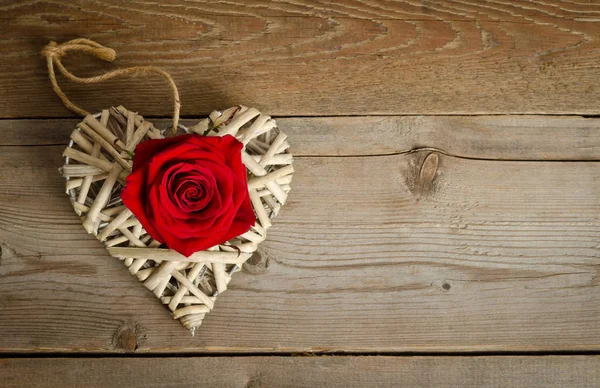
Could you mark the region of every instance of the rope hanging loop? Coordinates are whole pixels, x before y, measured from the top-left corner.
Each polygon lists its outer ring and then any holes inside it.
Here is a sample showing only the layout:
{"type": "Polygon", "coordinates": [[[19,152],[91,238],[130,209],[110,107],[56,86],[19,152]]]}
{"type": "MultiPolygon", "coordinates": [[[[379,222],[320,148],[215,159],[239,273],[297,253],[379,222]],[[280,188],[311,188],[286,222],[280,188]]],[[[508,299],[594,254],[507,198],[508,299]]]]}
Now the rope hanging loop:
{"type": "Polygon", "coordinates": [[[85,78],[79,77],[67,70],[62,63],[63,56],[70,52],[83,52],[94,56],[102,60],[109,62],[115,61],[116,53],[113,49],[103,46],[96,42],[85,38],[79,38],[61,44],[51,41],[41,52],[47,61],[48,74],[54,90],[67,108],[76,113],[85,116],[91,113],[72,103],[57,83],[55,68],[66,78],[76,83],[83,84],[92,84],[101,83],[114,78],[127,75],[134,76],[152,73],[157,74],[164,78],[168,85],[171,91],[174,103],[173,120],[173,134],[177,131],[180,113],[180,105],[179,93],[176,85],[171,76],[165,71],[157,67],[151,66],[138,66],[114,70],[97,76],[85,78]]]}

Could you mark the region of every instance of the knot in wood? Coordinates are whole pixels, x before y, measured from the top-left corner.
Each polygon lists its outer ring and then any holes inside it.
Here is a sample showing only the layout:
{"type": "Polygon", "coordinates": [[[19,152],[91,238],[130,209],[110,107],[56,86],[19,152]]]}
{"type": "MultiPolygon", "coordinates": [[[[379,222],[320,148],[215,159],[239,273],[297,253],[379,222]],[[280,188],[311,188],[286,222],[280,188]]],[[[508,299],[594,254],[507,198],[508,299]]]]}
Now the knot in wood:
{"type": "Polygon", "coordinates": [[[269,259],[265,253],[261,250],[257,250],[257,251],[253,253],[251,257],[243,264],[243,269],[247,272],[253,274],[262,274],[266,272],[269,266],[269,259]]]}
{"type": "Polygon", "coordinates": [[[436,175],[438,168],[439,162],[439,158],[437,153],[429,153],[425,158],[422,164],[419,174],[419,189],[421,195],[424,195],[431,191],[432,185],[436,175]]]}

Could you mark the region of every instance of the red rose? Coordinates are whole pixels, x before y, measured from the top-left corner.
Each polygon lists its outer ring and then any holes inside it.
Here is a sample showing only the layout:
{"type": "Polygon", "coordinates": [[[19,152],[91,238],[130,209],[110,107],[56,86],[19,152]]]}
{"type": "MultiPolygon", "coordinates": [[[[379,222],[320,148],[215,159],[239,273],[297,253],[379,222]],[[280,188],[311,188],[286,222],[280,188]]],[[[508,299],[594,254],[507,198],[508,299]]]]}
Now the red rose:
{"type": "Polygon", "coordinates": [[[132,172],[127,178],[121,197],[125,205],[138,219],[151,237],[187,257],[195,252],[215,246],[248,231],[256,219],[248,193],[246,168],[242,162],[241,155],[243,145],[231,135],[208,137],[191,134],[170,138],[144,141],[137,146],[134,159],[132,172]]]}

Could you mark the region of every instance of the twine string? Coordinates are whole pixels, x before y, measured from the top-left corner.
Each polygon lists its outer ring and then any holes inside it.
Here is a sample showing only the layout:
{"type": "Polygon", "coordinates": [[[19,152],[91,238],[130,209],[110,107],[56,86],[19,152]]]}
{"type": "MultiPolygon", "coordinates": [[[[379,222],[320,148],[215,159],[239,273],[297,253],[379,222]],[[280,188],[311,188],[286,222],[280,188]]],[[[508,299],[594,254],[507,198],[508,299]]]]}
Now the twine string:
{"type": "Polygon", "coordinates": [[[82,38],[69,41],[61,44],[51,41],[42,51],[42,55],[46,58],[49,77],[55,92],[59,97],[67,108],[76,113],[85,116],[90,113],[76,105],[67,97],[60,87],[56,79],[55,68],[66,78],[76,83],[85,84],[90,84],[101,83],[114,78],[129,75],[133,76],[154,73],[163,77],[166,81],[171,91],[174,102],[173,123],[173,133],[176,133],[179,120],[180,110],[179,92],[171,76],[165,71],[159,68],[152,66],[138,66],[114,70],[101,75],[87,78],[78,77],[67,70],[61,62],[61,58],[70,51],[79,52],[85,52],[105,61],[112,62],[116,57],[116,53],[112,48],[105,47],[94,41],[87,39],[82,38]]]}

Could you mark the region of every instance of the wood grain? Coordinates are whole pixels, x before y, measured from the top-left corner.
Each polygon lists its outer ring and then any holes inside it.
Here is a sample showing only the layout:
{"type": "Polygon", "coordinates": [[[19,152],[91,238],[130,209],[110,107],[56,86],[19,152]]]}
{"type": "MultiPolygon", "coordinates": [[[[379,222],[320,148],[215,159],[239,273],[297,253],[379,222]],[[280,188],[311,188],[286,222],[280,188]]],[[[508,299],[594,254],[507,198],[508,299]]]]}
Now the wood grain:
{"type": "Polygon", "coordinates": [[[597,388],[600,384],[600,356],[539,356],[527,357],[511,356],[489,357],[335,357],[321,356],[317,357],[251,357],[233,358],[229,357],[175,358],[134,358],[118,359],[112,358],[0,359],[0,378],[5,388],[38,387],[87,387],[91,388],[125,386],[133,388],[172,387],[225,387],[256,388],[262,387],[295,388],[326,387],[330,388],[397,387],[414,388],[431,387],[498,388],[502,387],[525,388],[597,388]]]}
{"type": "MultiPolygon", "coordinates": [[[[566,116],[407,116],[365,117],[309,117],[277,118],[278,126],[288,134],[295,156],[360,156],[398,154],[424,148],[437,149],[444,153],[465,158],[508,160],[600,160],[600,119],[566,116]]],[[[70,134],[80,120],[74,119],[38,119],[34,120],[1,120],[0,125],[0,146],[49,145],[68,144],[70,134]]],[[[159,128],[167,128],[172,124],[170,119],[150,119],[159,128]]],[[[195,125],[199,119],[183,119],[182,124],[189,126],[195,125]]]]}
{"type": "Polygon", "coordinates": [[[64,183],[57,172],[63,146],[9,146],[0,148],[0,249],[0,351],[194,352],[445,351],[519,351],[600,350],[600,285],[598,276],[600,257],[600,171],[596,162],[524,162],[467,160],[439,154],[422,167],[428,153],[362,157],[298,157],[290,201],[277,220],[261,251],[267,261],[264,275],[237,274],[194,338],[170,319],[166,310],[127,271],[119,261],[108,256],[99,242],[84,232],[64,193],[64,183]]]}
{"type": "MultiPolygon", "coordinates": [[[[0,42],[2,49],[0,83],[0,117],[55,117],[70,114],[53,94],[39,50],[50,40],[62,41],[83,35],[118,50],[118,61],[113,65],[104,65],[87,58],[67,58],[67,66],[82,75],[97,74],[111,68],[148,64],[159,66],[171,73],[180,87],[184,115],[203,115],[216,108],[240,103],[255,106],[273,115],[411,114],[560,113],[599,114],[600,40],[600,4],[593,2],[567,2],[560,0],[498,2],[489,0],[388,2],[374,1],[236,1],[220,2],[175,0],[155,1],[109,0],[95,1],[19,1],[0,4],[0,42]]],[[[161,80],[150,77],[115,81],[99,87],[65,85],[66,92],[78,104],[93,111],[119,102],[145,115],[170,115],[171,107],[161,80]]]]}

